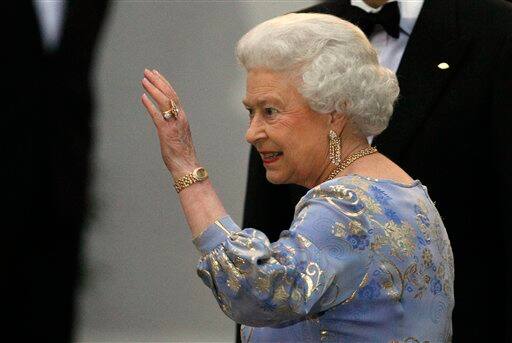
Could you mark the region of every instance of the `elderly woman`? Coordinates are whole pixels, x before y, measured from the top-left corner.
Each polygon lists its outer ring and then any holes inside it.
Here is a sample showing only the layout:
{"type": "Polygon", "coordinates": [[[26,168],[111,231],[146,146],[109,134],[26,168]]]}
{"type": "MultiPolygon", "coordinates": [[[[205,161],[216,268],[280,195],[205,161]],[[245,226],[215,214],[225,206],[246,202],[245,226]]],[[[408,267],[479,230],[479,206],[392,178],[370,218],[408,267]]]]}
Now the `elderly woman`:
{"type": "Polygon", "coordinates": [[[293,222],[288,230],[283,231],[278,241],[271,243],[262,232],[252,228],[241,230],[227,214],[196,157],[186,116],[172,87],[159,72],[146,70],[143,86],[157,104],[144,94],[142,100],[156,125],[164,161],[171,174],[196,245],[202,255],[197,273],[212,291],[225,314],[242,325],[242,340],[248,342],[286,341],[409,342],[443,342],[451,339],[451,313],[454,305],[453,288],[453,259],[450,244],[441,219],[424,186],[368,144],[367,136],[376,135],[385,129],[399,91],[395,75],[378,63],[376,53],[358,27],[332,16],[320,14],[289,14],[262,23],[243,36],[237,47],[237,58],[247,71],[246,95],[243,102],[248,111],[250,124],[245,138],[260,152],[268,181],[275,184],[294,183],[310,189],[297,205],[293,222]]]}

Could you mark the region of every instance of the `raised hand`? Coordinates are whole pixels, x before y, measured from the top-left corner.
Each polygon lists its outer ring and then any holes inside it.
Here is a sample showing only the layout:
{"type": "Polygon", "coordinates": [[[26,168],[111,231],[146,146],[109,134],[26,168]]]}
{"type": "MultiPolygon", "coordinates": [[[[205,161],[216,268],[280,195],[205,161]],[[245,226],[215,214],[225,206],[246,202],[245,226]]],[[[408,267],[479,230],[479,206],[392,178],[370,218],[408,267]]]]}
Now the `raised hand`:
{"type": "Polygon", "coordinates": [[[152,100],[144,92],[141,98],[143,104],[150,115],[156,127],[160,142],[162,157],[166,166],[173,176],[176,179],[191,172],[199,166],[193,144],[188,120],[177,95],[170,83],[158,71],[145,69],[142,81],[142,85],[152,100]]]}

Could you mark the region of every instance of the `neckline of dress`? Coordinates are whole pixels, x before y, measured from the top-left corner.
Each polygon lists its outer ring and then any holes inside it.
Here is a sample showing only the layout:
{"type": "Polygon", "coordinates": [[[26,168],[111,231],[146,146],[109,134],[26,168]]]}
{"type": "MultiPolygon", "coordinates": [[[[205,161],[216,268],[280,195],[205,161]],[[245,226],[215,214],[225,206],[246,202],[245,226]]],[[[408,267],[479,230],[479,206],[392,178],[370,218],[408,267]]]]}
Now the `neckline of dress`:
{"type": "Polygon", "coordinates": [[[401,183],[397,181],[389,179],[381,178],[374,178],[366,176],[361,175],[356,173],[353,173],[335,178],[329,181],[339,180],[344,178],[355,177],[361,178],[366,180],[369,181],[375,182],[388,183],[404,188],[413,188],[421,184],[420,180],[416,179],[417,180],[413,180],[413,182],[409,184],[401,183]]]}

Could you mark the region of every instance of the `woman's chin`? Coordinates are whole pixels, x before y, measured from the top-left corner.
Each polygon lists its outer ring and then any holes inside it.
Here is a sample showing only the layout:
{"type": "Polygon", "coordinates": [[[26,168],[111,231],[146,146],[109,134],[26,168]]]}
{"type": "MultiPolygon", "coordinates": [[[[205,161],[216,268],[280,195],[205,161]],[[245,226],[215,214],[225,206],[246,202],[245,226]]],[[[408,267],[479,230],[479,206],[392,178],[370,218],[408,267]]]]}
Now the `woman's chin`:
{"type": "Polygon", "coordinates": [[[283,175],[274,171],[268,171],[267,169],[266,175],[266,179],[271,183],[276,185],[283,184],[287,184],[289,183],[283,175]]]}
{"type": "Polygon", "coordinates": [[[287,174],[280,173],[276,170],[267,170],[267,172],[265,175],[267,179],[268,182],[275,185],[283,185],[287,184],[294,183],[293,180],[290,179],[290,175],[285,175],[287,174]]]}

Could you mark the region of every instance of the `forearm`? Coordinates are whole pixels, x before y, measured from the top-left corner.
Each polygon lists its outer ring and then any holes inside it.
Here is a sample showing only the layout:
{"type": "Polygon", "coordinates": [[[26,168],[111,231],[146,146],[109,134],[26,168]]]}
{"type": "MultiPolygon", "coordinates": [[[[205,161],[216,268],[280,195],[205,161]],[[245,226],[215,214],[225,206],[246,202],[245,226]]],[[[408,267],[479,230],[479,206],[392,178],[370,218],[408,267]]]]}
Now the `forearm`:
{"type": "MultiPolygon", "coordinates": [[[[195,157],[195,151],[186,114],[180,104],[176,94],[170,83],[159,73],[155,70],[151,71],[146,68],[142,82],[144,88],[156,102],[158,107],[154,105],[147,95],[143,94],[141,100],[151,116],[157,129],[163,159],[167,169],[171,172],[173,179],[177,180],[190,173],[199,166],[195,157]],[[163,114],[171,110],[175,111],[172,118],[165,118],[163,114]]],[[[211,224],[227,214],[208,179],[207,180],[195,183],[181,190],[179,197],[193,237],[197,236],[211,224]]]]}
{"type": "Polygon", "coordinates": [[[201,234],[208,226],[227,214],[211,183],[209,179],[196,183],[182,190],[179,194],[180,201],[193,238],[194,238],[201,234]]]}

